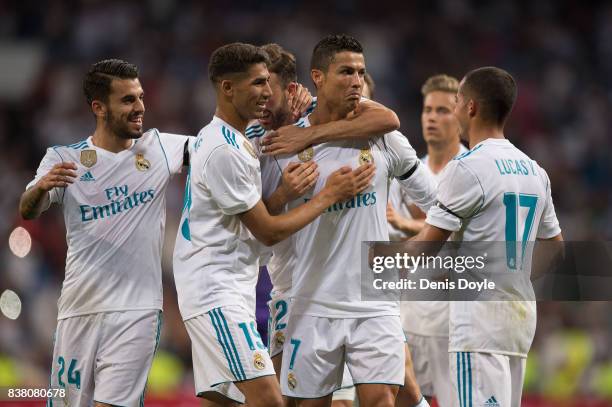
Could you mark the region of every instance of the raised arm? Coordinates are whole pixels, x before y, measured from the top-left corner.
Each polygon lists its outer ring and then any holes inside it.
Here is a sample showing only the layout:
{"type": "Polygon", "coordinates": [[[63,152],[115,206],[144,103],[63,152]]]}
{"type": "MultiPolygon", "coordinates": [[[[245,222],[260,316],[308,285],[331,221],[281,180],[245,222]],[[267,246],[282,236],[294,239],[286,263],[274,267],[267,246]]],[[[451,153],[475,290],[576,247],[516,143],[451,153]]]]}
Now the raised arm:
{"type": "Polygon", "coordinates": [[[291,125],[282,127],[272,132],[261,141],[264,153],[273,155],[286,154],[294,154],[313,144],[318,144],[331,141],[355,138],[367,138],[377,135],[381,135],[399,129],[400,123],[395,112],[376,102],[369,100],[363,100],[353,114],[344,119],[304,128],[291,125]]]}

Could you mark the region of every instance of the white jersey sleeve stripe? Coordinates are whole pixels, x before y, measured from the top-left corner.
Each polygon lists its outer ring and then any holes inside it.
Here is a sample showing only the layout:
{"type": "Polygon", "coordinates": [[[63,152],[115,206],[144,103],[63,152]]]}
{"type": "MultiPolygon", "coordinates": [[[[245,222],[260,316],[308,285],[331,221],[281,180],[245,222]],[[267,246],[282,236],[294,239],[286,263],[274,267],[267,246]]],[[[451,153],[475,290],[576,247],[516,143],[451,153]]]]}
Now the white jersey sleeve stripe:
{"type": "Polygon", "coordinates": [[[172,175],[168,161],[168,159],[166,153],[162,144],[159,136],[159,132],[155,130],[155,133],[159,144],[165,159],[166,165],[169,175],[172,175]]]}

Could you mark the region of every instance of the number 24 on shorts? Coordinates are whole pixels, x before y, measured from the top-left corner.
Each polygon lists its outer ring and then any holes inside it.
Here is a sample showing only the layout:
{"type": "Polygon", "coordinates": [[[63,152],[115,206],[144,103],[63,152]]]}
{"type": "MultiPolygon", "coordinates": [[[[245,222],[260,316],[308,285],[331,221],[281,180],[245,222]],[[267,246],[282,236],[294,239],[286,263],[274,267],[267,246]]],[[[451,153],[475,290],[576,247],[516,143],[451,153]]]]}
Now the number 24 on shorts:
{"type": "MultiPolygon", "coordinates": [[[[77,362],[77,359],[72,359],[69,365],[67,374],[67,378],[68,384],[74,384],[78,390],[80,389],[81,383],[81,376],[79,370],[75,370],[77,362]]],[[[67,387],[66,386],[62,379],[65,370],[66,364],[64,357],[60,356],[58,359],[58,363],[60,367],[58,373],[58,384],[63,388],[67,387]]]]}

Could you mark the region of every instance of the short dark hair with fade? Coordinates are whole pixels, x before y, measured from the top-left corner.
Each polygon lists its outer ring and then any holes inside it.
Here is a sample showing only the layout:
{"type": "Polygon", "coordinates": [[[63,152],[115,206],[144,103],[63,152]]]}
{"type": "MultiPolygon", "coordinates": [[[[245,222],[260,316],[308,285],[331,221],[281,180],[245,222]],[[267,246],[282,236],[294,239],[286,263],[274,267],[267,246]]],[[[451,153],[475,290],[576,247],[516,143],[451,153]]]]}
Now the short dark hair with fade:
{"type": "Polygon", "coordinates": [[[253,64],[262,63],[269,64],[269,58],[265,51],[260,48],[251,44],[241,43],[238,42],[225,45],[218,48],[212,53],[209,63],[208,68],[209,79],[214,83],[220,80],[225,76],[229,74],[246,73],[253,64]]]}
{"type": "Polygon", "coordinates": [[[270,73],[275,73],[280,77],[283,87],[287,87],[291,82],[297,82],[297,78],[296,59],[294,55],[284,49],[280,45],[273,43],[261,46],[261,48],[268,54],[270,61],[268,65],[268,69],[270,73]]]}
{"type": "Polygon", "coordinates": [[[478,102],[480,107],[480,115],[484,121],[498,125],[503,125],[510,113],[516,100],[517,92],[517,87],[514,78],[505,70],[495,67],[483,67],[471,71],[466,74],[462,89],[462,93],[478,102]]]}
{"type": "Polygon", "coordinates": [[[106,103],[111,91],[111,84],[113,79],[137,79],[139,74],[138,69],[135,65],[119,59],[106,59],[93,64],[85,76],[83,83],[83,89],[88,106],[95,100],[100,100],[106,103]]]}
{"type": "Polygon", "coordinates": [[[331,64],[333,63],[335,55],[338,53],[346,51],[364,54],[363,53],[363,46],[354,38],[344,34],[339,34],[335,35],[329,35],[324,38],[315,46],[311,59],[311,69],[317,69],[326,72],[331,64]]]}
{"type": "Polygon", "coordinates": [[[455,94],[457,93],[459,86],[458,80],[454,77],[444,74],[440,74],[429,77],[421,87],[421,94],[424,96],[432,92],[438,91],[443,92],[455,94]]]}

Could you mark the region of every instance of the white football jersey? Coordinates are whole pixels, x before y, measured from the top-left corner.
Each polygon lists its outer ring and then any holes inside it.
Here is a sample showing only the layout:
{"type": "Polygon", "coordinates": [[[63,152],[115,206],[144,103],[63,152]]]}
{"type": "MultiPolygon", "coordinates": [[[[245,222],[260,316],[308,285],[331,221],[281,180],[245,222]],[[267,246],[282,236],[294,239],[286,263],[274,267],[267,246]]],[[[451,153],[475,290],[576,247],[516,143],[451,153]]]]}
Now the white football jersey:
{"type": "MultiPolygon", "coordinates": [[[[335,318],[352,318],[385,315],[399,315],[398,303],[393,301],[361,301],[361,241],[388,241],[388,231],[386,219],[386,202],[390,178],[397,178],[413,199],[426,210],[434,201],[435,187],[430,175],[425,172],[408,140],[400,133],[396,131],[377,138],[324,143],[311,147],[298,154],[280,159],[280,168],[284,168],[290,161],[305,161],[311,158],[317,163],[320,176],[313,190],[290,204],[295,206],[306,202],[323,188],[329,175],[343,166],[358,167],[363,163],[373,161],[376,165],[376,172],[371,187],[349,200],[335,204],[294,236],[295,252],[297,256],[297,263],[292,274],[292,313],[335,318]]],[[[310,127],[309,118],[305,117],[296,125],[310,127]]]]}
{"type": "MultiPolygon", "coordinates": [[[[296,259],[294,251],[293,235],[284,240],[263,251],[262,264],[266,264],[272,285],[271,297],[287,293],[291,288],[291,275],[296,264],[296,259]]],[[[282,171],[290,161],[283,158],[278,158],[262,154],[261,150],[260,141],[267,133],[265,129],[257,122],[254,123],[248,127],[245,133],[251,142],[259,157],[261,170],[262,196],[265,199],[269,198],[282,182],[282,171]]],[[[288,204],[286,209],[290,209],[303,202],[298,201],[288,204]]],[[[296,159],[295,162],[301,162],[296,159]]]]}
{"type": "Polygon", "coordinates": [[[173,262],[179,305],[182,317],[186,320],[206,312],[213,308],[230,305],[240,305],[255,313],[255,288],[258,276],[259,263],[258,259],[263,245],[259,243],[237,216],[253,208],[261,198],[261,182],[259,161],[251,144],[245,136],[221,119],[215,116],[211,122],[200,131],[195,141],[190,160],[190,170],[185,193],[185,202],[176,241],[173,262]]]}
{"type": "MultiPolygon", "coordinates": [[[[447,301],[403,301],[401,304],[402,324],[405,331],[414,334],[424,336],[429,336],[448,337],[448,333],[449,305],[447,301]]],[[[390,197],[390,201],[393,199],[402,203],[403,209],[411,204],[404,191],[400,189],[396,182],[392,182],[390,197]]],[[[430,172],[437,185],[441,173],[435,173],[429,168],[428,161],[428,154],[421,159],[424,165],[430,172]]],[[[469,150],[462,144],[460,144],[458,155],[465,153],[469,150]]],[[[410,215],[406,208],[402,216],[406,211],[410,215]]]]}
{"type": "MultiPolygon", "coordinates": [[[[262,265],[266,264],[268,272],[272,285],[271,297],[286,294],[291,288],[291,274],[296,264],[296,259],[294,251],[293,235],[269,248],[262,249],[262,255],[260,259],[262,265]]],[[[260,162],[262,185],[262,196],[264,200],[270,197],[282,182],[282,169],[290,162],[275,157],[262,154],[260,142],[262,138],[266,136],[267,132],[258,120],[253,120],[245,130],[245,134],[252,144],[258,155],[260,162]]],[[[310,114],[316,106],[318,98],[314,97],[311,104],[306,110],[304,115],[310,114]]],[[[286,209],[290,209],[302,203],[298,201],[287,205],[286,209]]],[[[305,126],[300,123],[300,127],[305,126]]]]}
{"type": "Polygon", "coordinates": [[[55,188],[50,191],[50,201],[62,205],[67,234],[67,253],[65,277],[58,303],[58,319],[100,312],[154,309],[162,309],[161,253],[165,223],[165,193],[170,177],[180,172],[183,164],[184,149],[189,137],[164,133],[152,128],[133,143],[132,147],[118,153],[113,153],[93,145],[91,137],[72,145],[51,147],[47,151],[37,171],[35,179],[27,185],[29,189],[60,162],[74,162],[77,166],[77,176],[74,183],[65,188],[55,188]]]}
{"type": "MultiPolygon", "coordinates": [[[[408,209],[408,199],[403,195],[406,195],[396,180],[392,180],[389,189],[389,194],[388,201],[393,207],[398,214],[405,218],[411,219],[412,217],[408,209]]],[[[389,231],[389,239],[392,241],[399,241],[404,239],[408,236],[404,232],[396,228],[389,223],[388,225],[389,231]]],[[[430,169],[426,168],[424,169],[428,170],[430,169]]]]}
{"type": "MultiPolygon", "coordinates": [[[[505,139],[488,139],[479,143],[469,151],[457,157],[449,163],[441,174],[436,205],[432,206],[428,212],[426,222],[434,226],[453,232],[451,240],[469,242],[507,242],[505,257],[487,258],[485,271],[505,273],[513,269],[529,276],[531,265],[529,256],[523,258],[521,249],[537,238],[550,238],[560,234],[560,229],[552,201],[550,182],[546,173],[539,165],[505,139]]],[[[526,290],[508,292],[502,283],[497,285],[498,298],[516,298],[522,301],[450,301],[449,352],[465,351],[497,353],[526,357],[535,333],[536,319],[536,306],[531,285],[527,280],[526,290]]]]}

